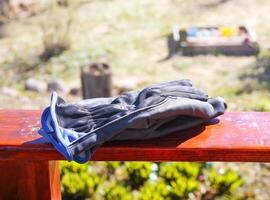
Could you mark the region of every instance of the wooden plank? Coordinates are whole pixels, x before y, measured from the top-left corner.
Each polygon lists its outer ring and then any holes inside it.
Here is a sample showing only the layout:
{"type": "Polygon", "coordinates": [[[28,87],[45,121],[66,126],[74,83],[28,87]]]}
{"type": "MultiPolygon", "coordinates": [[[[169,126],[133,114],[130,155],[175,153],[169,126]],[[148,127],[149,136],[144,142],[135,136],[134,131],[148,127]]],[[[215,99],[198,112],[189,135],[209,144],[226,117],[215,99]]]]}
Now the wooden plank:
{"type": "Polygon", "coordinates": [[[49,200],[47,199],[57,200],[61,199],[60,177],[58,169],[58,163],[51,161],[43,161],[39,162],[31,161],[24,161],[7,160],[3,161],[0,161],[0,199],[4,199],[15,200],[19,199],[22,200],[37,200],[35,199],[44,200],[49,200]]]}
{"type": "MultiPolygon", "coordinates": [[[[107,143],[97,150],[92,160],[97,160],[106,161],[110,160],[131,161],[131,160],[138,161],[236,161],[270,162],[270,112],[228,112],[224,115],[219,117],[208,124],[184,131],[173,133],[169,135],[155,140],[133,141],[113,142],[107,143]]],[[[38,160],[60,160],[64,158],[49,144],[44,143],[41,137],[37,132],[39,125],[41,111],[3,110],[0,113],[0,159],[4,160],[9,159],[38,160]]]]}

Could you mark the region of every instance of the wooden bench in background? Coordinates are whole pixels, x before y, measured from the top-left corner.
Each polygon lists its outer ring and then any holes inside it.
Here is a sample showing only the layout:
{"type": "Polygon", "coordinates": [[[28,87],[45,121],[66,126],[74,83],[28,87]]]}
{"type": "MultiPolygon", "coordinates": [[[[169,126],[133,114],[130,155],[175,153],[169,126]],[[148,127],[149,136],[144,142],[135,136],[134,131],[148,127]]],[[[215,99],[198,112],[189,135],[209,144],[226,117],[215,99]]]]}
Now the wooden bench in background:
{"type": "MultiPolygon", "coordinates": [[[[120,142],[113,142],[107,143],[98,149],[92,160],[99,161],[199,161],[254,162],[270,162],[270,113],[264,112],[227,112],[226,114],[206,125],[177,133],[173,133],[165,137],[153,140],[144,141],[120,142]]],[[[0,110],[0,199],[45,199],[61,199],[60,179],[57,160],[65,159],[54,149],[52,145],[44,143],[43,139],[37,132],[39,128],[41,111],[31,110],[0,110]]]]}

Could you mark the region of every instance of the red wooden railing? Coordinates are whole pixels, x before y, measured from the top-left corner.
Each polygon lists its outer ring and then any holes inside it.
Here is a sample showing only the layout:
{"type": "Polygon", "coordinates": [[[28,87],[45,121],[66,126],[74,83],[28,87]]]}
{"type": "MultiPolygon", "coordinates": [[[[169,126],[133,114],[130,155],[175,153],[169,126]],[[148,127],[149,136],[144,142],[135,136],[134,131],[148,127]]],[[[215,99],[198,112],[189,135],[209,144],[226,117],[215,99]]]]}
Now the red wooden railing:
{"type": "MultiPolygon", "coordinates": [[[[256,162],[270,162],[270,113],[266,112],[229,112],[205,125],[177,133],[173,133],[165,137],[152,140],[113,142],[107,143],[97,150],[92,159],[96,161],[205,161],[256,162]]],[[[60,182],[57,160],[62,160],[63,158],[50,144],[46,144],[37,131],[40,125],[40,111],[18,110],[0,110],[0,199],[61,199],[60,182]]]]}

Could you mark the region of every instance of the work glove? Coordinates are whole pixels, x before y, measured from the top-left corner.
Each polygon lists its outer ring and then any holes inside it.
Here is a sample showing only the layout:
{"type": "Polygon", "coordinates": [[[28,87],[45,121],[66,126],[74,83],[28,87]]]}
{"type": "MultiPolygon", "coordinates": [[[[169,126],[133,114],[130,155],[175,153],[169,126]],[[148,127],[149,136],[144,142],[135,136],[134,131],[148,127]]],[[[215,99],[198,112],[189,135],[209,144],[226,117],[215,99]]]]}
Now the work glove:
{"type": "Polygon", "coordinates": [[[67,103],[53,92],[50,107],[46,108],[42,115],[42,126],[40,133],[51,141],[58,151],[62,153],[69,161],[73,160],[80,163],[88,162],[95,150],[106,141],[119,140],[142,140],[160,137],[173,132],[196,126],[224,113],[226,109],[226,102],[221,98],[211,98],[203,92],[194,88],[189,80],[178,80],[154,85],[141,90],[124,93],[115,98],[97,98],[85,100],[75,103],[67,103]]]}

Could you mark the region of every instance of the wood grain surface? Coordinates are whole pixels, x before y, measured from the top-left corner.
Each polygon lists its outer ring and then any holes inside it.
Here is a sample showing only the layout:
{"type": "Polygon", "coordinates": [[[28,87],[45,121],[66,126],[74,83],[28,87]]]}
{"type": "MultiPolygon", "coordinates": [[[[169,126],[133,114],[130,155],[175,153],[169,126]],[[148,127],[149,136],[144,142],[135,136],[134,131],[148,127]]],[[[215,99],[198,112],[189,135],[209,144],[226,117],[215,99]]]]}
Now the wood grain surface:
{"type": "MultiPolygon", "coordinates": [[[[170,134],[164,137],[152,140],[132,141],[110,142],[106,143],[96,151],[92,159],[96,161],[231,161],[238,162],[242,161],[263,162],[270,162],[270,112],[227,112],[225,115],[221,116],[202,126],[179,132],[170,134]]],[[[60,160],[65,159],[37,133],[40,126],[40,119],[41,111],[35,110],[0,110],[0,160],[12,159],[19,160],[60,160]]]]}
{"type": "Polygon", "coordinates": [[[0,163],[0,199],[7,200],[50,200],[48,199],[56,200],[60,200],[61,196],[60,177],[58,167],[58,163],[54,161],[40,161],[38,162],[34,161],[2,160],[0,163]]]}

